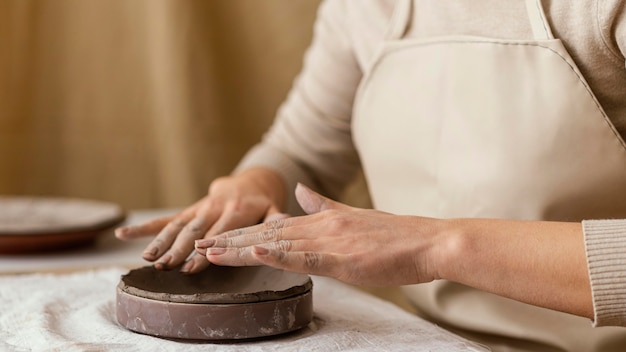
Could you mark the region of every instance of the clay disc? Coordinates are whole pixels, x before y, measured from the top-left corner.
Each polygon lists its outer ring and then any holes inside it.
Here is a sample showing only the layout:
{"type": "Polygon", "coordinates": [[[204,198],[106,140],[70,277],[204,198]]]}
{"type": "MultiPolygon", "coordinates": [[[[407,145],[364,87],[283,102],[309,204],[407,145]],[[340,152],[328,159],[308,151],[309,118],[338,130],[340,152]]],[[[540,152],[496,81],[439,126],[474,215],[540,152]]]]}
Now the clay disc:
{"type": "Polygon", "coordinates": [[[14,254],[63,249],[87,244],[92,242],[104,230],[112,227],[122,222],[125,217],[124,211],[116,204],[92,200],[69,198],[4,196],[0,196],[0,253],[7,254],[14,254]]]}
{"type": "Polygon", "coordinates": [[[157,270],[152,266],[148,266],[132,270],[121,278],[120,286],[121,290],[132,295],[156,300],[181,303],[221,303],[225,304],[242,303],[249,303],[287,298],[309,291],[313,285],[308,275],[283,271],[265,266],[243,267],[232,267],[211,265],[200,273],[190,275],[182,274],[176,269],[167,271],[157,270]]]}
{"type": "Polygon", "coordinates": [[[313,316],[312,301],[312,280],[306,275],[288,272],[263,266],[253,267],[228,267],[212,265],[201,273],[190,275],[181,274],[178,270],[164,271],[157,270],[150,266],[132,270],[122,277],[117,288],[117,319],[120,324],[133,331],[156,336],[186,339],[223,340],[256,338],[280,334],[299,329],[309,324],[313,316]]]}

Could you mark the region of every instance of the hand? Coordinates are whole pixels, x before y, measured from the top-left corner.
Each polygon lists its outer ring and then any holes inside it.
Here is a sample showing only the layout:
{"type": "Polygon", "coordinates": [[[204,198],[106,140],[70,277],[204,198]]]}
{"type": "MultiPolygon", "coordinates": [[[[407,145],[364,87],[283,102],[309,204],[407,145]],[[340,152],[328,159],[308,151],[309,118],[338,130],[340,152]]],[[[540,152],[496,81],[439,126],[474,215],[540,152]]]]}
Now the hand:
{"type": "Polygon", "coordinates": [[[279,176],[270,170],[259,168],[254,168],[233,176],[219,178],[212,182],[207,196],[174,216],[156,219],[137,226],[130,226],[117,229],[115,233],[119,239],[126,240],[147,236],[156,236],[143,252],[143,259],[155,262],[156,269],[169,269],[179,265],[189,258],[180,270],[189,273],[199,272],[210,264],[203,255],[188,256],[193,252],[195,239],[209,238],[225,231],[255,224],[263,221],[282,218],[287,216],[279,212],[284,202],[284,186],[279,176]]]}
{"type": "Polygon", "coordinates": [[[285,218],[246,228],[230,231],[212,238],[196,241],[196,251],[205,255],[210,262],[220,265],[237,266],[267,265],[289,271],[328,276],[353,284],[378,286],[407,284],[432,281],[438,277],[433,254],[440,224],[439,220],[412,216],[400,216],[378,211],[354,208],[324,197],[299,184],[295,192],[297,200],[308,216],[285,218]]]}

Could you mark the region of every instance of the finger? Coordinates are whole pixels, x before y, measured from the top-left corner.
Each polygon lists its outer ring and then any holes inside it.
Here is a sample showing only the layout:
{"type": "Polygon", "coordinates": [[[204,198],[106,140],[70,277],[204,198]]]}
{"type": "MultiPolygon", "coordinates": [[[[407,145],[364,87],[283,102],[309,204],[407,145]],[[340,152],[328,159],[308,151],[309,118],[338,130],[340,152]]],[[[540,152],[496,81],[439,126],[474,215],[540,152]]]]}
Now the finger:
{"type": "Polygon", "coordinates": [[[252,247],[255,245],[259,245],[265,248],[274,249],[282,251],[317,251],[322,250],[326,247],[318,241],[312,240],[281,240],[277,241],[259,244],[255,244],[248,246],[235,246],[225,247],[215,246],[208,248],[196,247],[196,252],[205,256],[209,253],[214,254],[221,254],[225,252],[220,250],[212,251],[210,250],[213,249],[225,248],[230,250],[252,247]]]}
{"type": "Polygon", "coordinates": [[[172,232],[162,233],[166,241],[162,242],[168,246],[159,247],[158,255],[160,255],[155,266],[159,269],[166,269],[175,267],[182,263],[189,255],[193,250],[195,240],[203,237],[208,230],[219,217],[222,211],[223,206],[210,200],[205,200],[198,208],[191,218],[187,220],[177,232],[173,227],[172,232]]]}
{"type": "Polygon", "coordinates": [[[205,256],[197,253],[194,253],[185,263],[181,268],[179,272],[191,274],[197,273],[203,270],[210,265],[210,263],[205,256]]]}
{"type": "Polygon", "coordinates": [[[166,269],[175,267],[182,263],[189,255],[193,249],[193,244],[196,239],[203,237],[208,227],[206,224],[209,220],[199,217],[195,217],[186,224],[176,233],[168,233],[170,241],[165,252],[157,261],[159,268],[166,269]]]}
{"type": "Polygon", "coordinates": [[[276,216],[279,218],[256,225],[245,227],[233,227],[234,229],[220,234],[214,237],[196,241],[196,248],[206,248],[214,246],[218,243],[222,247],[228,247],[237,244],[237,246],[275,241],[283,238],[281,234],[283,229],[298,226],[303,226],[315,222],[317,219],[310,217],[302,217],[276,216]]]}
{"type": "Polygon", "coordinates": [[[168,217],[158,218],[144,223],[139,225],[131,225],[118,228],[115,231],[115,235],[118,239],[123,240],[130,240],[142,237],[153,236],[157,234],[170,222],[174,219],[174,216],[170,216],[168,217]]]}
{"type": "Polygon", "coordinates": [[[310,251],[312,247],[310,241],[279,241],[266,244],[262,246],[235,247],[225,248],[216,248],[214,247],[206,249],[205,255],[207,260],[212,263],[219,265],[232,266],[252,266],[265,264],[256,257],[259,255],[252,253],[259,248],[262,250],[267,250],[278,255],[283,256],[289,253],[318,253],[310,251]],[[305,249],[309,251],[300,251],[305,249]]]}
{"type": "Polygon", "coordinates": [[[121,227],[115,230],[115,235],[118,239],[125,240],[130,240],[142,237],[154,236],[161,232],[167,224],[178,218],[187,218],[194,215],[201,201],[199,201],[178,213],[173,215],[159,218],[137,225],[132,225],[121,227]]]}
{"type": "Polygon", "coordinates": [[[254,257],[253,261],[261,264],[288,271],[316,275],[337,277],[337,268],[340,268],[341,263],[337,255],[327,254],[311,251],[283,251],[276,249],[267,248],[262,246],[254,246],[250,251],[254,257]]]}
{"type": "Polygon", "coordinates": [[[215,237],[220,234],[234,229],[241,228],[257,224],[263,219],[264,210],[254,210],[254,208],[248,209],[238,209],[234,204],[225,211],[214,225],[204,237],[207,238],[215,237]]]}
{"type": "Polygon", "coordinates": [[[146,248],[143,253],[143,258],[149,261],[153,261],[158,258],[160,261],[167,262],[167,258],[163,258],[161,257],[171,245],[174,241],[179,232],[183,229],[187,222],[191,220],[191,217],[179,217],[181,218],[176,218],[167,224],[159,233],[155,238],[146,248]]]}
{"type": "Polygon", "coordinates": [[[211,247],[244,247],[256,244],[278,241],[285,238],[285,228],[290,226],[291,218],[284,218],[254,226],[229,231],[214,237],[196,241],[195,244],[196,250],[201,249],[205,249],[211,247]]]}
{"type": "Polygon", "coordinates": [[[224,266],[257,266],[263,264],[258,259],[253,256],[251,251],[253,247],[243,247],[239,248],[208,248],[206,252],[206,259],[211,263],[224,266]]]}
{"type": "Polygon", "coordinates": [[[308,214],[312,214],[320,212],[324,210],[333,209],[351,209],[352,207],[330,199],[319,194],[302,184],[298,182],[295,192],[296,199],[304,211],[308,214]]]}
{"type": "Polygon", "coordinates": [[[166,267],[174,267],[182,263],[185,259],[194,249],[194,243],[197,239],[211,237],[228,230],[257,223],[260,221],[265,210],[261,209],[261,211],[241,207],[238,203],[228,203],[225,207],[208,201],[199,213],[181,232],[174,241],[171,247],[163,257],[168,261],[160,260],[158,261],[166,267]]]}

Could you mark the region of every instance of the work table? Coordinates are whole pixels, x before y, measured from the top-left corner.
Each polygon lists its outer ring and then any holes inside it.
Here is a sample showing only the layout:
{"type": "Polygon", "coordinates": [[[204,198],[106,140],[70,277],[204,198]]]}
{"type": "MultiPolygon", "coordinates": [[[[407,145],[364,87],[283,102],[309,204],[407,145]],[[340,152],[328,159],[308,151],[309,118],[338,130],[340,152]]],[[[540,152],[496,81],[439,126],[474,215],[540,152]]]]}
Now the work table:
{"type": "MultiPolygon", "coordinates": [[[[128,242],[120,242],[111,232],[101,235],[91,247],[47,254],[27,255],[0,255],[0,350],[17,351],[27,350],[100,351],[153,351],[157,350],[178,351],[204,351],[209,343],[211,350],[220,351],[314,350],[337,351],[425,350],[434,351],[483,351],[487,349],[448,332],[404,310],[392,303],[356,288],[329,278],[313,277],[314,320],[309,326],[297,332],[262,340],[221,343],[170,340],[134,333],[118,325],[115,316],[115,288],[120,278],[128,269],[146,265],[139,255],[150,239],[149,238],[128,242]]],[[[137,223],[173,212],[170,210],[147,210],[130,212],[126,223],[137,223]]]]}

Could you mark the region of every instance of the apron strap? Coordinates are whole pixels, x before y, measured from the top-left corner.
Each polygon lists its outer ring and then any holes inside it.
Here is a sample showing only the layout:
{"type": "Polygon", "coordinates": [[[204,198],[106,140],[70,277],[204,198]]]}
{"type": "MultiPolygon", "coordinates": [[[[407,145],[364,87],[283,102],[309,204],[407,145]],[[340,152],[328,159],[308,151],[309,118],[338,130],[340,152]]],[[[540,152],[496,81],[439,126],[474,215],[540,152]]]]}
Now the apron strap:
{"type": "MultiPolygon", "coordinates": [[[[406,33],[411,21],[413,6],[413,0],[397,0],[390,22],[390,25],[385,36],[386,40],[392,40],[401,39],[406,33]]],[[[535,40],[549,40],[554,38],[551,28],[546,18],[542,5],[541,0],[526,0],[526,8],[533,34],[535,40]]]]}
{"type": "Polygon", "coordinates": [[[390,25],[385,36],[386,40],[392,40],[401,39],[406,33],[408,29],[409,25],[411,21],[412,9],[412,0],[397,0],[394,9],[392,16],[390,20],[390,25]]]}
{"type": "Polygon", "coordinates": [[[554,39],[550,26],[547,20],[540,0],[526,0],[526,7],[530,22],[534,37],[535,40],[545,40],[554,39]]]}

